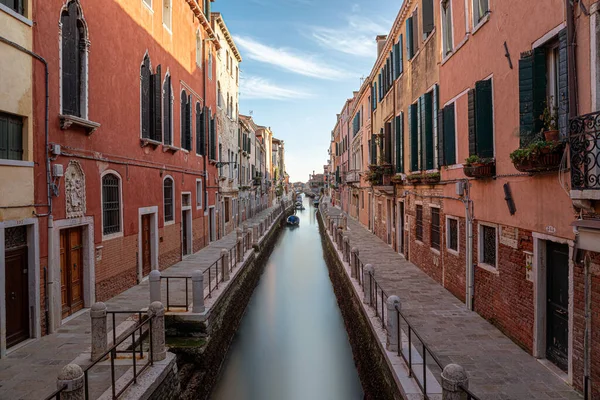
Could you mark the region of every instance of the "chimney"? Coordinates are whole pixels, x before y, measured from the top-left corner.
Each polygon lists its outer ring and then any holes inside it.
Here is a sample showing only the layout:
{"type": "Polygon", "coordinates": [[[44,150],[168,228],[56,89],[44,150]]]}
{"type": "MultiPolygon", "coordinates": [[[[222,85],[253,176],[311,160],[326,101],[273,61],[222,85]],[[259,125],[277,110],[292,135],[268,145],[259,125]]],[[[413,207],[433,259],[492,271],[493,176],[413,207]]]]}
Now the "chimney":
{"type": "Polygon", "coordinates": [[[387,39],[387,35],[379,35],[376,37],[377,47],[377,57],[379,57],[387,39]]]}

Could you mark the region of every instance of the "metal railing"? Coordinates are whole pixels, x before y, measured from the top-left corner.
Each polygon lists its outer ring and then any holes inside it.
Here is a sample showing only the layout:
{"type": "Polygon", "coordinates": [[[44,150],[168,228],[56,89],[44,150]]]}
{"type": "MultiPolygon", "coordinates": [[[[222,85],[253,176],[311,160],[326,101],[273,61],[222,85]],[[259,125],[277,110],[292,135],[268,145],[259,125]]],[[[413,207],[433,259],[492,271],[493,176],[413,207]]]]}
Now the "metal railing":
{"type": "Polygon", "coordinates": [[[600,190],[600,112],[596,112],[577,117],[570,120],[569,135],[571,174],[571,188],[574,190],[600,190]]]}
{"type": "Polygon", "coordinates": [[[474,393],[464,386],[460,384],[459,387],[466,395],[466,400],[482,400],[477,396],[474,393]]]}
{"type": "Polygon", "coordinates": [[[62,392],[66,389],[67,389],[67,385],[63,385],[63,386],[57,389],[49,395],[43,399],[46,400],[51,400],[55,399],[57,400],[61,400],[62,396],[62,392]]]}
{"type": "MultiPolygon", "coordinates": [[[[138,319],[138,323],[144,320],[145,312],[141,311],[107,311],[107,316],[111,315],[112,326],[112,330],[113,344],[117,342],[117,330],[116,315],[136,315],[137,313],[138,319]]],[[[117,350],[117,353],[129,353],[132,351],[126,350],[117,350]]],[[[140,324],[139,332],[140,336],[143,334],[143,330],[140,324]]],[[[143,358],[143,349],[141,349],[141,355],[143,358]]]]}

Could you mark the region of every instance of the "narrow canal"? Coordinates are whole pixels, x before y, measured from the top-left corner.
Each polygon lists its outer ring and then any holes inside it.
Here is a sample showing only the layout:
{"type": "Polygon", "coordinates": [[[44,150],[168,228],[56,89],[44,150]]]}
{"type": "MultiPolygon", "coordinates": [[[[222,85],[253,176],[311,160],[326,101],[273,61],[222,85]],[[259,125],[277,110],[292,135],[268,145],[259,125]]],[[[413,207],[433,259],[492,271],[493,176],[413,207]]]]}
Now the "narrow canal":
{"type": "Polygon", "coordinates": [[[253,295],[231,346],[219,380],[211,396],[212,400],[255,400],[338,399],[351,400],[364,398],[344,324],[329,277],[323,254],[314,207],[310,199],[304,198],[305,210],[297,211],[300,221],[300,227],[286,227],[279,238],[259,283],[253,295]]]}

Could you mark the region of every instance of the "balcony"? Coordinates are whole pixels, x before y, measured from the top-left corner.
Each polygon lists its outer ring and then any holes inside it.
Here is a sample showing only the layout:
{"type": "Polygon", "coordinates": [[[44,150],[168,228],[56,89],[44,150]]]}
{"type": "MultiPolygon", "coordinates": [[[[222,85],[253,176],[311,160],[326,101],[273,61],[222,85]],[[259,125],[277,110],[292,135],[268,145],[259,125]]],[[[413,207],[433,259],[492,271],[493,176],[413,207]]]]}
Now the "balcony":
{"type": "Polygon", "coordinates": [[[596,112],[571,119],[570,124],[569,142],[570,148],[571,176],[571,190],[570,195],[573,200],[600,200],[600,112],[596,112]]]}
{"type": "Polygon", "coordinates": [[[360,178],[359,171],[355,170],[354,171],[350,171],[346,172],[345,177],[345,183],[349,184],[352,183],[358,183],[360,182],[360,178]]]}

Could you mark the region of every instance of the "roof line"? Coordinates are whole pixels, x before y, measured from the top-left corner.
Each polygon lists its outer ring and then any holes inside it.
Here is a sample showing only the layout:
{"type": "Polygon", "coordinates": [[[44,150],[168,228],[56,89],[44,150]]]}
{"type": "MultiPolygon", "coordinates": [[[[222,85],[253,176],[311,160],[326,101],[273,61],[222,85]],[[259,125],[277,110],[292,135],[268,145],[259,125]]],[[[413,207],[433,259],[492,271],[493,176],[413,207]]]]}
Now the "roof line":
{"type": "Polygon", "coordinates": [[[221,13],[219,12],[212,12],[211,15],[214,19],[214,21],[218,23],[220,28],[224,32],[227,42],[235,55],[238,62],[242,62],[242,58],[225,23],[221,13]]]}

